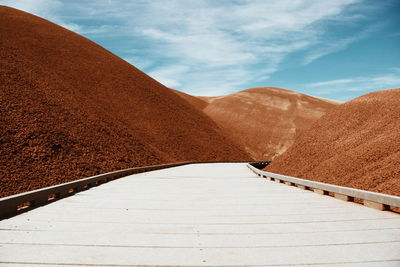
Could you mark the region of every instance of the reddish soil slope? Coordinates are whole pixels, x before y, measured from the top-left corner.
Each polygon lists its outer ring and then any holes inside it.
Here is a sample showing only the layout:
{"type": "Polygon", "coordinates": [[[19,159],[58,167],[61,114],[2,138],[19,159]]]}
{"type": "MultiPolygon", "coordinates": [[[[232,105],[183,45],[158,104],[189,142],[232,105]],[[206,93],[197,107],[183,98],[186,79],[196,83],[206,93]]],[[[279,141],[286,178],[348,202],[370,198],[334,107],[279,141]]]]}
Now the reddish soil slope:
{"type": "Polygon", "coordinates": [[[252,157],[257,160],[270,160],[281,154],[289,147],[293,144],[296,134],[300,131],[307,128],[328,110],[336,106],[338,103],[328,100],[321,99],[284,89],[268,87],[255,88],[224,96],[218,97],[200,97],[196,98],[183,94],[180,95],[190,102],[195,106],[201,109],[226,131],[231,138],[243,146],[252,157]],[[198,101],[199,99],[205,101],[205,105],[198,101]]]}
{"type": "Polygon", "coordinates": [[[193,106],[202,111],[208,106],[208,102],[202,99],[203,97],[199,97],[190,95],[180,91],[174,89],[170,89],[172,90],[176,93],[183,98],[193,106]]]}
{"type": "Polygon", "coordinates": [[[74,33],[40,18],[11,8],[0,7],[0,186],[0,197],[11,194],[123,168],[169,162],[192,160],[249,160],[249,156],[228,139],[223,136],[215,123],[201,112],[170,90],[129,64],[98,45],[74,33]]]}
{"type": "Polygon", "coordinates": [[[275,160],[266,170],[273,172],[351,187],[396,195],[400,195],[400,88],[375,92],[365,95],[343,104],[330,111],[320,119],[308,130],[300,135],[292,147],[286,152],[275,160]]]}

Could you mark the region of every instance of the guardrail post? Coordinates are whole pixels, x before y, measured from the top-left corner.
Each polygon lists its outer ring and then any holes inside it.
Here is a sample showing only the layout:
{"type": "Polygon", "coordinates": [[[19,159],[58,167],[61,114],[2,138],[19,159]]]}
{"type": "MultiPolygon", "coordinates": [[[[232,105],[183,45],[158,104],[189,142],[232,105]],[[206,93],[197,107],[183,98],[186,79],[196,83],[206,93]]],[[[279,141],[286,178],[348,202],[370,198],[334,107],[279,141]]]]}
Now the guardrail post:
{"type": "Polygon", "coordinates": [[[327,191],[323,190],[314,188],[313,191],[318,194],[323,195],[327,195],[330,193],[327,191]]]}
{"type": "Polygon", "coordinates": [[[304,190],[308,190],[309,188],[306,186],[298,184],[296,184],[296,188],[297,187],[304,190]]]}
{"type": "Polygon", "coordinates": [[[354,201],[354,198],[346,195],[335,193],[334,192],[334,197],[341,200],[346,201],[354,201]]]}
{"type": "Polygon", "coordinates": [[[365,206],[371,208],[377,209],[380,210],[389,210],[390,208],[390,206],[384,204],[371,201],[367,200],[363,200],[364,207],[365,206]]]}

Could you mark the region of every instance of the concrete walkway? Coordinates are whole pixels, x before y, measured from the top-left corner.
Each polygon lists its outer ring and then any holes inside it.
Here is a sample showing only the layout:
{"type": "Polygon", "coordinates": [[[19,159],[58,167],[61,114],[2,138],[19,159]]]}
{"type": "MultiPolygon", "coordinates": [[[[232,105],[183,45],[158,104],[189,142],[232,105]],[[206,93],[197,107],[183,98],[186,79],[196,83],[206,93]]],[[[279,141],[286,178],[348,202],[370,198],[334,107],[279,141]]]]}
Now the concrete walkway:
{"type": "Polygon", "coordinates": [[[374,210],[357,204],[342,201],[257,177],[243,164],[214,163],[189,165],[134,175],[113,181],[12,218],[0,222],[0,266],[166,266],[363,266],[400,266],[400,216],[394,213],[374,210]]]}

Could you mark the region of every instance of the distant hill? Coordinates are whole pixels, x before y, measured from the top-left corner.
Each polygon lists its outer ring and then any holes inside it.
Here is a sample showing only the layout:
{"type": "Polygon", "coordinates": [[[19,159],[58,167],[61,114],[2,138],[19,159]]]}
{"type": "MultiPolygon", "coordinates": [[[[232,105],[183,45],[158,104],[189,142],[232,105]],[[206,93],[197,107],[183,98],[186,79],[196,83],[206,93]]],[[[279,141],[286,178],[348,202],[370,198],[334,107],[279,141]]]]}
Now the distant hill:
{"type": "Polygon", "coordinates": [[[215,122],[164,86],[129,64],[93,42],[81,36],[43,19],[15,9],[0,6],[0,174],[0,196],[21,192],[110,171],[131,167],[161,163],[192,160],[200,161],[211,160],[250,160],[250,156],[222,134],[215,122]]]}
{"type": "Polygon", "coordinates": [[[271,160],[285,151],[293,144],[296,134],[301,131],[307,128],[327,111],[340,103],[334,101],[317,98],[285,89],[269,87],[256,88],[249,89],[236,93],[224,96],[214,97],[194,97],[186,94],[180,93],[183,98],[190,102],[209,116],[235,141],[242,145],[253,158],[259,160],[271,160]]]}
{"type": "Polygon", "coordinates": [[[400,89],[393,89],[370,93],[338,106],[319,119],[311,128],[301,134],[293,146],[282,155],[276,158],[266,170],[273,172],[351,187],[396,195],[400,195],[400,89]]]}

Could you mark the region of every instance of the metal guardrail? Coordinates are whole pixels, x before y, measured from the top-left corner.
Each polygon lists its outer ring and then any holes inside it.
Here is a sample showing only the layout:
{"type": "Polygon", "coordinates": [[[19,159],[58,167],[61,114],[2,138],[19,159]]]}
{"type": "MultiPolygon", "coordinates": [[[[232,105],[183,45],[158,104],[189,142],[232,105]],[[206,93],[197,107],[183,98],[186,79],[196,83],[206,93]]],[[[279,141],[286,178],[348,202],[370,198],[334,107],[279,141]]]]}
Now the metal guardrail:
{"type": "Polygon", "coordinates": [[[364,205],[370,207],[382,210],[390,209],[390,207],[400,207],[400,197],[368,191],[335,185],[319,182],[312,181],[294,177],[277,174],[260,170],[251,163],[246,166],[251,170],[257,175],[264,178],[274,181],[287,184],[287,185],[296,186],[302,189],[312,190],[317,193],[324,195],[329,195],[330,192],[335,197],[342,200],[349,201],[353,201],[356,199],[360,199],[364,205]]]}
{"type": "MultiPolygon", "coordinates": [[[[189,164],[204,163],[223,163],[221,162],[178,162],[180,163],[175,163],[149,166],[132,168],[111,172],[77,180],[53,186],[51,186],[2,198],[0,198],[0,220],[3,219],[14,216],[37,207],[45,205],[65,197],[71,196],[80,191],[86,190],[92,187],[123,177],[134,174],[156,170],[180,166],[189,164]]],[[[264,162],[253,161],[251,162],[247,161],[241,163],[249,163],[257,165],[262,164],[264,162]]]]}

